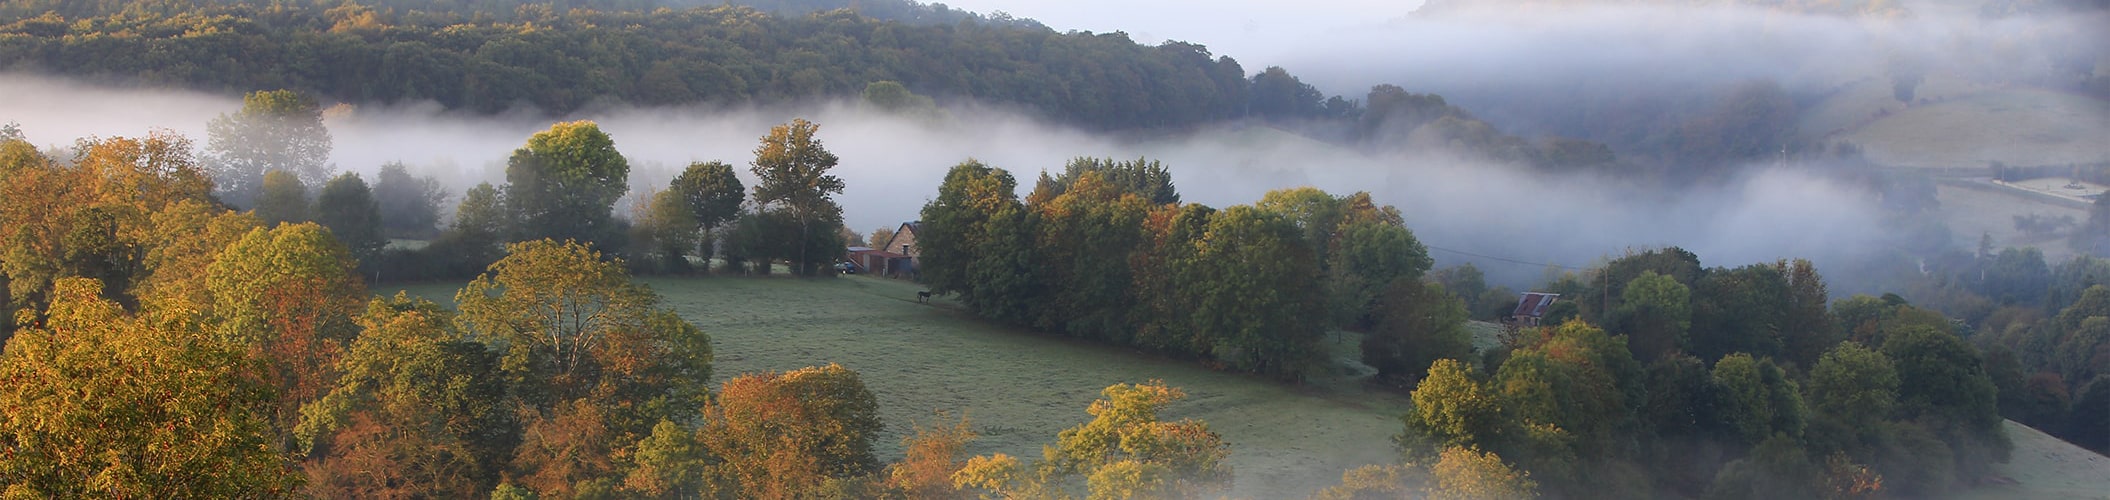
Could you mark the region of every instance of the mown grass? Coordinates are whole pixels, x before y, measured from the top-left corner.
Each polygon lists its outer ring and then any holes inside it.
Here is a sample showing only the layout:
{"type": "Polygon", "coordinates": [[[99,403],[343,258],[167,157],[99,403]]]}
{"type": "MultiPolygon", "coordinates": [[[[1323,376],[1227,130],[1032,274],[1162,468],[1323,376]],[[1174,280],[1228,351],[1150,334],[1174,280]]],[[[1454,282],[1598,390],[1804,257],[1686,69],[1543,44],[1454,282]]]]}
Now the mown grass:
{"type": "MultiPolygon", "coordinates": [[[[1035,459],[1060,430],[1089,420],[1086,408],[1108,384],[1160,380],[1183,389],[1189,397],[1167,409],[1165,417],[1204,419],[1232,445],[1233,498],[1301,498],[1322,487],[1338,482],[1342,471],[1363,465],[1398,461],[1390,436],[1399,433],[1407,401],[1400,395],[1366,389],[1354,381],[1352,366],[1308,385],[1279,384],[1254,377],[1206,370],[1194,363],[1053,336],[997,327],[972,319],[944,300],[919,305],[915,283],[865,277],[819,279],[710,277],[642,279],[666,298],[664,302],[711,335],[716,356],[714,384],[744,373],[837,363],[858,371],[879,400],[886,427],[879,444],[883,460],[900,457],[899,439],[913,432],[912,423],[941,424],[934,410],[969,415],[981,437],[968,448],[972,454],[999,452],[1035,459]]],[[[449,304],[459,283],[399,287],[421,296],[449,304]]],[[[1337,338],[1337,345],[1352,346],[1355,342],[1337,338]]]]}

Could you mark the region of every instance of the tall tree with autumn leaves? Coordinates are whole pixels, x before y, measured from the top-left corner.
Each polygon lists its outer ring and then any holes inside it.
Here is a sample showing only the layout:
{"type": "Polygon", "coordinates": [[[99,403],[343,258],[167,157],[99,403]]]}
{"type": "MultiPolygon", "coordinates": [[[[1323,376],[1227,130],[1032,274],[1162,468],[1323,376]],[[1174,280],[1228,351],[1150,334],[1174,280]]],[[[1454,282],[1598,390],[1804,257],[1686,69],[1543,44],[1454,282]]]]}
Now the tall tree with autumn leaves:
{"type": "Polygon", "coordinates": [[[840,178],[828,172],[840,161],[815,136],[820,127],[802,118],[773,127],[755,150],[751,171],[759,180],[753,188],[753,199],[761,211],[781,212],[782,218],[794,226],[791,231],[775,231],[784,239],[776,247],[793,259],[795,272],[803,276],[814,276],[841,254],[842,209],[832,198],[843,192],[844,184],[840,178]]]}

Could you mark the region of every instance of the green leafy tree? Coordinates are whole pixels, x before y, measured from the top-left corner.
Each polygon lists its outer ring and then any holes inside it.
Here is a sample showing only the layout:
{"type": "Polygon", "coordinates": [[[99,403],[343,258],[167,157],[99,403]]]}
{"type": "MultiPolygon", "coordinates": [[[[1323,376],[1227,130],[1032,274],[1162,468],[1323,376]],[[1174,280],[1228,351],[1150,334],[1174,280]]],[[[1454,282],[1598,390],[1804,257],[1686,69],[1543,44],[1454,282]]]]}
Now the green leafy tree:
{"type": "Polygon", "coordinates": [[[298,479],[285,456],[274,450],[269,420],[275,390],[260,377],[261,368],[241,350],[194,333],[203,326],[181,314],[166,320],[128,316],[119,305],[101,298],[100,284],[91,279],[67,278],[56,283],[47,323],[18,332],[0,355],[0,431],[0,492],[11,497],[95,497],[276,496],[290,494],[298,479]]]}
{"type": "Polygon", "coordinates": [[[840,245],[818,245],[821,238],[836,235],[841,224],[841,209],[832,198],[845,188],[841,179],[829,173],[839,159],[814,137],[819,127],[803,119],[797,119],[792,122],[774,127],[756,149],[751,171],[758,177],[758,183],[753,189],[753,200],[763,207],[783,210],[798,229],[788,247],[793,251],[787,255],[796,259],[796,272],[807,277],[815,275],[840,252],[840,245]]]}
{"type": "Polygon", "coordinates": [[[207,275],[198,271],[207,268],[218,258],[221,251],[259,227],[259,222],[251,213],[231,211],[218,205],[198,200],[185,200],[171,205],[153,214],[151,234],[147,239],[144,276],[136,282],[133,294],[145,310],[208,310],[214,302],[207,285],[207,275]]]}
{"type": "Polygon", "coordinates": [[[1715,358],[1739,352],[1762,357],[1777,357],[1785,354],[1787,343],[1784,328],[1790,305],[1791,290],[1786,276],[1772,265],[1755,264],[1732,269],[1711,269],[1692,286],[1691,327],[1687,336],[1686,349],[1699,358],[1715,358]]]}
{"type": "Polygon", "coordinates": [[[1997,415],[1994,386],[1985,372],[1978,352],[1965,341],[1948,332],[1921,327],[1908,329],[1890,336],[1883,346],[1883,352],[1892,359],[1901,381],[1899,397],[1899,415],[1908,418],[1929,415],[1941,415],[1983,431],[1997,431],[1999,419],[1997,415]]]}
{"type": "Polygon", "coordinates": [[[380,219],[386,237],[420,239],[431,238],[436,232],[440,221],[441,206],[450,196],[437,179],[429,176],[421,177],[412,175],[407,166],[400,162],[389,162],[382,166],[372,187],[372,196],[380,210],[380,219]]]}
{"type": "Polygon", "coordinates": [[[1214,209],[1198,204],[1166,205],[1153,210],[1144,222],[1145,244],[1134,262],[1137,304],[1133,310],[1136,319],[1134,343],[1147,349],[1193,355],[1207,352],[1207,338],[1196,334],[1195,320],[1189,309],[1203,289],[1195,285],[1207,276],[1197,271],[1207,264],[1198,260],[1200,243],[1216,213],[1214,209]]]}
{"type": "Polygon", "coordinates": [[[930,97],[916,94],[897,81],[876,81],[866,85],[861,94],[864,104],[886,112],[926,118],[940,116],[935,103],[930,97]]]}
{"type": "Polygon", "coordinates": [[[1035,204],[1038,253],[1047,264],[1046,275],[1052,288],[1046,300],[1040,301],[1033,327],[1082,337],[1125,343],[1133,293],[1132,268],[1127,261],[1143,244],[1142,226],[1150,208],[1144,199],[1109,182],[1097,171],[1086,171],[1061,194],[1035,204]]]}
{"type": "Polygon", "coordinates": [[[452,223],[428,248],[431,254],[452,260],[459,269],[451,270],[456,274],[472,274],[502,257],[504,237],[511,226],[510,214],[505,207],[505,196],[496,188],[485,182],[467,191],[457,209],[452,223]]]}
{"type": "Polygon", "coordinates": [[[1528,468],[1542,474],[1541,480],[1560,488],[1610,488],[1611,475],[1584,474],[1579,467],[1590,466],[1581,460],[1619,456],[1618,436],[1635,428],[1638,421],[1637,411],[1645,402],[1644,373],[1629,351],[1624,337],[1612,337],[1602,330],[1579,321],[1571,321],[1552,329],[1546,336],[1514,351],[1495,373],[1494,386],[1499,389],[1503,407],[1509,411],[1523,432],[1521,449],[1529,453],[1514,453],[1528,468]]]}
{"type": "Polygon", "coordinates": [[[311,220],[306,186],[295,174],[281,170],[271,170],[263,175],[260,190],[252,202],[257,216],[266,227],[289,223],[307,222],[311,220]]]}
{"type": "Polygon", "coordinates": [[[1728,435],[1745,445],[1755,445],[1777,434],[1799,438],[1805,427],[1805,410],[1797,386],[1768,358],[1754,358],[1747,354],[1739,353],[1724,357],[1715,364],[1712,374],[1715,396],[1715,409],[1728,435]]]}
{"type": "Polygon", "coordinates": [[[510,229],[515,241],[543,239],[590,241],[607,248],[617,236],[612,216],[614,204],[627,190],[630,165],[616,149],[613,140],[592,121],[555,123],[551,128],[530,137],[525,147],[514,151],[507,164],[504,206],[514,224],[510,229]]]}
{"type": "Polygon", "coordinates": [[[1317,117],[1323,113],[1323,94],[1310,85],[1303,82],[1280,67],[1270,67],[1252,77],[1250,88],[1250,102],[1248,107],[1249,113],[1273,120],[1284,120],[1317,117]]]}
{"type": "Polygon", "coordinates": [[[1372,218],[1344,221],[1328,239],[1332,247],[1324,264],[1330,297],[1328,301],[1338,325],[1365,326],[1375,319],[1374,308],[1388,286],[1399,280],[1419,281],[1432,264],[1426,249],[1405,226],[1395,219],[1372,218]]]}
{"type": "Polygon", "coordinates": [[[1788,284],[1788,296],[1786,310],[1781,325],[1786,358],[1799,366],[1814,366],[1821,354],[1841,340],[1836,324],[1827,308],[1829,297],[1825,283],[1809,260],[1796,259],[1792,261],[1776,263],[1774,267],[1786,277],[1788,284]]]}
{"type": "Polygon", "coordinates": [[[300,406],[319,398],[336,386],[336,362],[358,330],[354,320],[368,294],[354,273],[355,263],[347,251],[328,231],[312,222],[254,229],[219,252],[218,256],[205,270],[207,288],[214,300],[210,308],[214,337],[246,350],[265,364],[267,379],[279,392],[272,421],[285,449],[294,449],[294,430],[301,420],[300,406]]]}
{"type": "Polygon", "coordinates": [[[1380,318],[1376,326],[1362,338],[1363,362],[1377,369],[1380,377],[1393,380],[1403,387],[1412,386],[1428,369],[1431,363],[1441,359],[1466,359],[1472,352],[1470,333],[1465,329],[1467,314],[1462,301],[1445,291],[1440,284],[1407,279],[1395,280],[1380,304],[1380,318]]]}
{"type": "Polygon", "coordinates": [[[1211,356],[1236,368],[1284,379],[1299,379],[1320,361],[1319,341],[1324,333],[1324,324],[1309,319],[1324,316],[1325,306],[1322,292],[1312,278],[1318,271],[1294,224],[1277,214],[1248,206],[1238,206],[1223,210],[1213,217],[1202,240],[1197,244],[1195,278],[1197,299],[1191,304],[1194,324],[1209,347],[1211,356]]]}
{"type": "MultiPolygon", "coordinates": [[[[1460,265],[1433,270],[1430,274],[1430,279],[1439,283],[1469,304],[1468,309],[1474,311],[1474,318],[1483,317],[1475,302],[1492,291],[1487,284],[1484,273],[1469,262],[1460,265]]],[[[1515,294],[1502,294],[1506,296],[1512,296],[1515,294]]]]}
{"type": "Polygon", "coordinates": [[[919,276],[936,293],[960,293],[963,303],[986,312],[989,300],[999,298],[976,293],[982,283],[974,277],[978,260],[999,258],[989,252],[997,234],[991,226],[1001,213],[1023,213],[1023,208],[1016,195],[1016,182],[1008,171],[970,159],[951,168],[938,188],[938,194],[921,209],[923,228],[917,235],[923,266],[919,276]]]}
{"type": "Polygon", "coordinates": [[[657,309],[660,297],[645,286],[633,283],[620,262],[603,260],[600,253],[581,243],[540,240],[507,245],[507,255],[455,295],[464,329],[506,347],[501,366],[516,394],[533,407],[547,409],[586,397],[598,401],[628,401],[639,405],[625,410],[641,412],[630,431],[642,437],[659,419],[647,409],[659,405],[676,412],[701,407],[704,381],[709,377],[711,356],[707,336],[671,312],[657,309]]]}
{"type": "Polygon", "coordinates": [[[2013,446],[2002,427],[1997,404],[1997,390],[1984,368],[1980,354],[1968,343],[1949,332],[1927,327],[1910,327],[1889,335],[1881,350],[1892,359],[1900,380],[1897,416],[1903,419],[1923,419],[1947,442],[1954,453],[1956,472],[1966,478],[1985,473],[1991,463],[2007,461],[2013,446]]]}
{"type": "Polygon", "coordinates": [[[1627,334],[1636,358],[1645,361],[1650,361],[1680,349],[1686,342],[1686,332],[1690,325],[1690,293],[1686,286],[1669,277],[1650,271],[1645,271],[1628,284],[1622,294],[1621,304],[1614,314],[1616,329],[1627,334]]]}
{"type": "Polygon", "coordinates": [[[520,427],[506,389],[497,354],[456,329],[452,314],[435,303],[399,293],[393,298],[375,298],[358,319],[362,332],[338,362],[339,384],[325,396],[304,406],[298,433],[310,458],[308,490],[320,496],[374,497],[400,495],[457,497],[478,496],[495,486],[519,438],[520,427]]]}
{"type": "Polygon", "coordinates": [[[380,207],[368,185],[355,173],[346,172],[332,179],[324,185],[316,200],[315,221],[331,230],[332,234],[349,249],[353,257],[361,261],[372,261],[388,243],[384,237],[380,207]]]}
{"type": "Polygon", "coordinates": [[[715,230],[738,218],[746,191],[730,165],[716,161],[691,164],[670,183],[669,191],[675,193],[695,225],[694,229],[702,232],[703,237],[698,239],[699,255],[707,260],[713,255],[714,240],[711,236],[715,230]]]}
{"type": "Polygon", "coordinates": [[[1889,417],[1896,406],[1900,381],[1892,362],[1880,353],[1852,342],[1845,342],[1827,352],[1812,369],[1806,386],[1810,406],[1819,415],[1834,419],[1851,429],[1872,429],[1889,417]]]}
{"type": "Polygon", "coordinates": [[[332,149],[332,138],[322,121],[320,105],[313,96],[286,90],[252,92],[244,97],[242,109],[233,114],[222,114],[207,123],[208,143],[204,156],[221,197],[238,206],[249,206],[265,189],[266,173],[273,170],[288,171],[304,185],[321,185],[331,177],[335,168],[328,162],[332,149]]]}

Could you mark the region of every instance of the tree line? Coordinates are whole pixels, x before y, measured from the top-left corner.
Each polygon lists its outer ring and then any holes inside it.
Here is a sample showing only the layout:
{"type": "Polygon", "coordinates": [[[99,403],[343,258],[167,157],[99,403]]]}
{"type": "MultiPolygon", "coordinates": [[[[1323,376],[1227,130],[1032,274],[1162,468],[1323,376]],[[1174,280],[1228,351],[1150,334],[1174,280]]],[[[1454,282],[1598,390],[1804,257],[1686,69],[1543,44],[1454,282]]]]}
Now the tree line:
{"type": "MultiPolygon", "coordinates": [[[[1898,296],[1855,296],[1827,305],[1825,286],[1808,261],[1704,269],[1690,252],[1672,248],[1631,253],[1583,273],[1564,275],[1547,286],[1563,295],[1540,327],[1515,328],[1498,347],[1470,356],[1424,356],[1403,367],[1415,378],[1404,432],[1396,438],[1405,455],[1401,464],[1371,466],[1345,475],[1340,495],[1401,491],[1418,481],[1442,482],[1429,465],[1459,453],[1482,453],[1512,479],[1488,487],[1513,492],[1526,486],[1554,498],[1631,498],[1661,496],[1724,498],[1861,498],[1932,495],[1988,480],[1990,464],[2006,461],[2013,446],[2000,425],[1999,361],[1973,345],[1968,330],[1933,311],[1911,305],[1898,296]]],[[[1427,315],[1436,330],[1463,321],[1464,301],[1444,295],[1440,312],[1427,315]]]]}
{"type": "Polygon", "coordinates": [[[629,259],[633,271],[686,274],[715,266],[726,272],[768,274],[781,262],[799,275],[813,276],[839,259],[845,240],[841,209],[832,198],[845,188],[830,171],[838,160],[815,135],[820,126],[800,119],[774,128],[760,142],[749,170],[762,181],[750,190],[723,161],[694,162],[663,189],[644,189],[628,213],[617,212],[616,203],[631,192],[628,163],[611,137],[590,121],[561,122],[533,135],[508,158],[503,185],[480,184],[463,192],[450,222],[441,227],[442,204],[454,197],[433,178],[413,175],[405,164],[383,164],[373,185],[326,162],[332,142],[314,98],[283,90],[250,93],[241,110],[216,117],[207,125],[211,138],[197,164],[214,183],[208,196],[230,207],[250,210],[265,225],[313,221],[327,227],[350,248],[364,275],[391,281],[469,278],[501,257],[504,243],[544,239],[581,241],[629,259]],[[425,243],[391,246],[391,239],[425,243]],[[310,195],[310,187],[320,182],[320,192],[310,195]]]}
{"type": "Polygon", "coordinates": [[[1181,202],[1168,172],[1156,161],[1078,158],[1057,175],[1042,174],[1031,194],[1019,200],[1013,175],[971,159],[952,168],[922,214],[920,275],[934,292],[956,294],[973,314],[1002,323],[1139,348],[1288,380],[1299,380],[1327,361],[1319,345],[1329,327],[1368,324],[1379,294],[1394,281],[1418,279],[1431,263],[1394,208],[1376,205],[1365,192],[1340,197],[1309,188],[1271,192],[1259,203],[1220,209],[1181,202]]]}

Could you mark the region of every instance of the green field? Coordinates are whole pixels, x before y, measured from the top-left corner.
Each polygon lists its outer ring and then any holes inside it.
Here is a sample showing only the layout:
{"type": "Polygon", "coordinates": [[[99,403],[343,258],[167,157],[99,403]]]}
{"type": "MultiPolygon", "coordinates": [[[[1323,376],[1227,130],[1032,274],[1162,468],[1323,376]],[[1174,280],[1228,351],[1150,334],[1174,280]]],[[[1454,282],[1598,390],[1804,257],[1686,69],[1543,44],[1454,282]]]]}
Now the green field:
{"type": "Polygon", "coordinates": [[[1835,129],[1821,127],[1845,125],[1836,138],[1862,145],[1868,158],[1882,165],[1921,167],[1984,167],[1993,162],[2017,165],[2093,164],[2110,160],[2110,121],[2110,102],[2074,94],[2027,88],[1992,88],[1905,108],[1893,101],[1883,106],[1892,113],[1859,125],[1839,116],[1866,112],[1850,103],[1882,101],[1860,95],[1842,96],[1810,113],[1806,131],[1818,133],[1835,129]]]}
{"type": "MultiPolygon", "coordinates": [[[[934,410],[969,413],[981,438],[970,447],[971,454],[1001,452],[1034,459],[1059,430],[1089,420],[1085,408],[1107,384],[1159,379],[1184,389],[1190,397],[1168,409],[1167,418],[1203,418],[1230,443],[1236,480],[1231,498],[1293,499],[1338,482],[1341,472],[1359,465],[1397,461],[1397,453],[1389,439],[1402,428],[1397,417],[1409,407],[1404,396],[1368,389],[1356,380],[1369,370],[1353,361],[1355,341],[1345,334],[1331,340],[1343,362],[1311,384],[1292,385],[1203,369],[1199,365],[1081,341],[997,327],[970,318],[947,302],[917,303],[915,283],[865,277],[817,279],[719,277],[698,279],[642,278],[665,298],[666,303],[713,336],[718,382],[746,372],[792,369],[834,361],[859,372],[879,400],[886,427],[878,447],[883,460],[898,459],[900,438],[912,431],[912,423],[935,423],[934,410]]],[[[2085,492],[2110,492],[2110,460],[2011,423],[2017,445],[2014,462],[1999,470],[2020,484],[1993,485],[1964,493],[1963,498],[2098,498],[2085,492]]],[[[448,303],[459,283],[402,287],[412,293],[448,303]]],[[[1490,344],[1500,327],[1478,322],[1470,325],[1479,345],[1490,344]]]]}
{"type": "MultiPolygon", "coordinates": [[[[969,448],[972,453],[1002,452],[1034,459],[1059,430],[1090,420],[1085,408],[1109,384],[1159,379],[1185,390],[1189,397],[1166,410],[1168,418],[1203,418],[1231,444],[1235,498],[1300,498],[1321,487],[1338,482],[1342,471],[1361,465],[1397,461],[1390,436],[1399,433],[1407,401],[1399,395],[1366,390],[1353,383],[1277,384],[1254,377],[1210,371],[1197,365],[1070,339],[992,327],[945,304],[918,304],[913,283],[865,277],[809,280],[771,278],[643,279],[679,312],[711,335],[717,360],[715,382],[748,372],[791,369],[834,362],[858,371],[879,400],[886,428],[879,447],[882,460],[900,458],[899,438],[912,431],[911,422],[933,423],[935,410],[969,414],[982,437],[969,448]]],[[[449,303],[457,283],[405,287],[413,293],[449,303]]]]}

